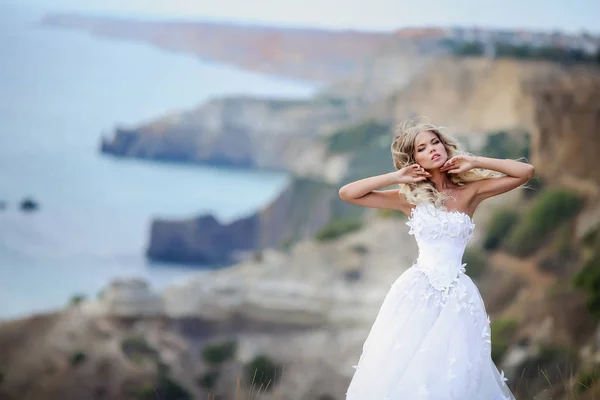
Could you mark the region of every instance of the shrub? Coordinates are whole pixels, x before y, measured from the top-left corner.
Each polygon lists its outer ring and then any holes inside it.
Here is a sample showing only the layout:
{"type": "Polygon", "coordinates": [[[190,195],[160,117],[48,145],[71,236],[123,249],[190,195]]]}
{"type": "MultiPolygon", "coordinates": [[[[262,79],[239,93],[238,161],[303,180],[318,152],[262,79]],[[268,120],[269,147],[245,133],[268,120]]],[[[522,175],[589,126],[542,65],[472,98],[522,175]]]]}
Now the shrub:
{"type": "Polygon", "coordinates": [[[594,385],[594,383],[600,381],[600,367],[594,367],[596,368],[583,370],[579,372],[576,379],[577,391],[581,394],[587,391],[590,387],[594,385]]]}
{"type": "Polygon", "coordinates": [[[600,319],[600,251],[596,251],[592,258],[586,262],[582,270],[573,277],[573,282],[576,287],[586,292],[587,296],[587,305],[589,310],[594,317],[600,319]]]}
{"type": "Polygon", "coordinates": [[[547,237],[551,233],[562,224],[576,215],[579,211],[582,205],[581,198],[571,192],[560,190],[553,190],[545,192],[538,197],[528,213],[521,218],[509,236],[506,246],[509,251],[518,256],[529,256],[539,248],[545,241],[547,237]]]}
{"type": "Polygon", "coordinates": [[[518,212],[506,209],[502,210],[499,210],[492,216],[484,239],[483,248],[487,250],[493,250],[499,247],[515,225],[519,218],[518,212]]]}
{"type": "Polygon", "coordinates": [[[87,360],[87,356],[83,352],[79,351],[75,351],[71,356],[71,365],[78,365],[83,363],[87,360]]]}
{"type": "Polygon", "coordinates": [[[525,186],[524,193],[525,198],[530,199],[538,195],[544,188],[544,184],[543,180],[539,177],[538,176],[534,176],[531,180],[524,185],[525,186]]]}
{"type": "Polygon", "coordinates": [[[85,300],[85,296],[81,294],[76,294],[78,295],[73,295],[70,300],[70,304],[73,305],[77,305],[81,303],[85,300]]]}
{"type": "Polygon", "coordinates": [[[589,247],[593,247],[595,246],[600,247],[600,225],[596,226],[587,232],[582,239],[582,244],[585,246],[589,247]]]}
{"type": "Polygon", "coordinates": [[[136,337],[134,338],[130,338],[124,339],[121,343],[121,348],[124,354],[131,360],[137,363],[141,362],[143,358],[147,358],[158,359],[158,352],[148,344],[146,340],[142,337],[136,337]]]}
{"type": "Polygon", "coordinates": [[[202,350],[202,356],[203,360],[210,364],[216,365],[224,362],[230,359],[235,356],[237,349],[237,343],[232,340],[217,344],[210,344],[205,346],[202,350]]]}
{"type": "Polygon", "coordinates": [[[467,264],[466,267],[466,273],[473,279],[477,279],[481,274],[485,268],[486,264],[486,256],[480,249],[468,247],[465,251],[463,258],[463,262],[467,264]]]}
{"type": "Polygon", "coordinates": [[[160,376],[159,379],[158,384],[153,395],[152,399],[158,399],[181,400],[190,400],[194,397],[178,382],[166,376],[160,376]]]}
{"type": "Polygon", "coordinates": [[[373,120],[369,120],[359,124],[344,128],[338,130],[328,137],[328,147],[330,152],[335,153],[342,153],[351,152],[369,146],[374,142],[385,136],[387,136],[390,130],[390,126],[373,120]]]}
{"type": "Polygon", "coordinates": [[[220,370],[209,370],[201,375],[197,380],[198,385],[202,388],[206,390],[213,390],[216,386],[218,379],[220,375],[220,370]]]}
{"type": "Polygon", "coordinates": [[[181,384],[168,376],[168,367],[160,361],[158,364],[158,376],[155,384],[152,383],[145,385],[137,391],[136,400],[154,400],[158,399],[179,400],[191,400],[193,397],[181,384]]]}
{"type": "Polygon", "coordinates": [[[265,355],[260,355],[256,357],[245,366],[245,377],[248,384],[254,387],[259,388],[263,391],[269,391],[277,384],[281,376],[281,372],[282,368],[265,355]]]}
{"type": "Polygon", "coordinates": [[[315,238],[320,241],[327,241],[335,239],[344,235],[358,230],[362,227],[362,221],[358,219],[339,219],[333,221],[316,233],[315,238]]]}
{"type": "Polygon", "coordinates": [[[518,323],[516,320],[507,318],[492,320],[491,327],[492,357],[495,363],[500,363],[506,352],[514,336],[518,327],[518,323]]]}
{"type": "Polygon", "coordinates": [[[486,137],[486,142],[481,151],[482,154],[489,157],[505,159],[511,159],[528,158],[530,153],[530,134],[514,134],[512,135],[505,131],[493,132],[486,137]]]}
{"type": "Polygon", "coordinates": [[[362,244],[359,243],[352,246],[351,245],[351,250],[355,253],[361,255],[367,254],[369,251],[368,247],[366,245],[362,244]]]}

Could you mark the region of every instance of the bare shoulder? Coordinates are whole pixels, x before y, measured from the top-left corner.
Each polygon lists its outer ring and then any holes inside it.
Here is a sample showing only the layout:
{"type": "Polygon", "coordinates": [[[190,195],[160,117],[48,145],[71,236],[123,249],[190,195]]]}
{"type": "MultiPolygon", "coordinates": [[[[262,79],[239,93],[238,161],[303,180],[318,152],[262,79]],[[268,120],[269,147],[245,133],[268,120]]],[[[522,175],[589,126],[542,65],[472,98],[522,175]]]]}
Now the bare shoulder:
{"type": "Polygon", "coordinates": [[[473,197],[473,201],[477,204],[486,199],[492,197],[505,193],[514,189],[525,183],[528,179],[517,177],[505,176],[493,177],[476,181],[469,183],[469,184],[474,191],[470,192],[473,197]]]}

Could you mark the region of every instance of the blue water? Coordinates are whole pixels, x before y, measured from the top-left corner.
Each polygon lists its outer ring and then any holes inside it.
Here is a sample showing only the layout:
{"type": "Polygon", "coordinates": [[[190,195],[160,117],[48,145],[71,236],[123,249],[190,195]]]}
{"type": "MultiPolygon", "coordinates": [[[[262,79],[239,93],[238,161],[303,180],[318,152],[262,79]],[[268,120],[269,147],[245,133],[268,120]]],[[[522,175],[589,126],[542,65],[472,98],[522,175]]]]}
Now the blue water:
{"type": "Polygon", "coordinates": [[[201,62],[191,55],[167,53],[145,44],[97,38],[82,32],[45,28],[35,24],[42,15],[0,5],[0,48],[3,56],[0,65],[0,201],[6,202],[7,208],[0,212],[0,319],[63,307],[76,292],[92,297],[111,280],[118,277],[144,277],[157,289],[190,273],[189,266],[158,265],[149,263],[144,256],[151,219],[155,217],[184,218],[208,212],[225,221],[250,213],[274,197],[285,184],[287,177],[283,174],[221,169],[113,159],[98,153],[99,136],[109,133],[116,125],[132,125],[158,117],[170,111],[194,107],[213,95],[246,94],[307,97],[317,89],[313,85],[246,72],[224,65],[201,62]],[[41,207],[38,212],[26,214],[18,210],[18,203],[28,195],[36,199],[41,207]]]}

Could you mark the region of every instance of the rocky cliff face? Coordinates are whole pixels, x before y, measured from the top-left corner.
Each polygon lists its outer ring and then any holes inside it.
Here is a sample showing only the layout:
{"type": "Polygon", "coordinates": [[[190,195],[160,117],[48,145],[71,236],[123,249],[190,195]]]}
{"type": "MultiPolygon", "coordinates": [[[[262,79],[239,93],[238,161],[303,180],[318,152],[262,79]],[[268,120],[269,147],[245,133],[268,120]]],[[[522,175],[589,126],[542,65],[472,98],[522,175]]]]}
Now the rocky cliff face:
{"type": "Polygon", "coordinates": [[[395,118],[398,122],[417,116],[428,116],[433,123],[446,126],[455,133],[477,135],[483,132],[503,130],[512,131],[516,130],[529,132],[533,138],[532,160],[540,175],[565,182],[572,181],[572,186],[591,193],[597,193],[600,182],[597,163],[594,155],[600,151],[599,133],[600,81],[600,69],[596,66],[574,65],[569,66],[546,62],[527,62],[510,60],[463,59],[446,59],[438,61],[422,74],[417,77],[404,89],[397,92],[391,100],[394,108],[395,118]]]}
{"type": "MultiPolygon", "coordinates": [[[[414,242],[410,240],[403,219],[374,220],[363,230],[328,243],[303,242],[288,253],[267,251],[261,261],[241,263],[232,268],[201,272],[181,283],[167,288],[158,301],[146,286],[136,281],[113,283],[98,300],[90,300],[57,314],[0,323],[0,369],[3,379],[0,391],[2,398],[25,400],[72,397],[76,398],[139,399],[160,385],[159,370],[168,371],[168,376],[198,398],[205,398],[206,391],[201,390],[197,380],[211,367],[202,357],[202,348],[209,343],[217,343],[225,338],[236,340],[237,352],[219,377],[219,390],[227,398],[235,398],[236,380],[243,376],[243,367],[257,355],[265,355],[286,367],[278,395],[272,392],[260,398],[313,399],[326,394],[338,399],[342,397],[369,326],[391,282],[411,264],[416,254],[414,242]]],[[[251,385],[244,380],[238,393],[250,393],[251,385]]],[[[169,398],[159,391],[160,398],[169,398]]]]}
{"type": "Polygon", "coordinates": [[[536,82],[531,85],[530,91],[533,98],[533,119],[532,130],[535,150],[533,160],[543,175],[556,180],[563,185],[593,196],[600,196],[600,167],[598,163],[598,154],[600,154],[600,69],[579,67],[571,69],[568,74],[562,74],[557,80],[536,82]]]}
{"type": "MultiPolygon", "coordinates": [[[[309,122],[309,127],[303,126],[300,117],[296,120],[298,124],[281,137],[302,143],[302,152],[296,144],[293,151],[286,153],[277,148],[256,149],[255,157],[265,161],[266,154],[295,171],[304,173],[330,171],[327,175],[334,183],[356,168],[360,162],[379,165],[387,144],[372,154],[376,157],[355,158],[351,153],[328,154],[323,137],[347,116],[346,123],[363,116],[373,117],[377,120],[394,120],[398,122],[413,116],[426,115],[436,124],[447,126],[455,133],[473,137],[482,136],[485,132],[502,130],[530,132],[533,139],[533,161],[540,176],[547,177],[556,182],[563,181],[580,191],[597,195],[600,186],[593,154],[599,153],[598,142],[591,139],[597,135],[598,114],[597,105],[599,69],[594,67],[566,66],[542,62],[523,62],[511,60],[459,59],[444,59],[433,64],[404,88],[385,100],[374,101],[355,114],[332,105],[323,108],[320,122],[309,122]],[[313,135],[299,133],[303,129],[314,129],[313,135]],[[574,161],[571,153],[582,155],[574,161]],[[348,162],[352,162],[352,168],[348,168],[348,162]]],[[[313,234],[331,218],[330,206],[307,208],[305,201],[291,202],[298,196],[306,199],[306,195],[292,189],[285,192],[266,209],[258,214],[260,218],[243,235],[245,243],[238,245],[233,240],[231,246],[218,250],[222,254],[231,253],[237,249],[250,250],[313,234]],[[309,216],[308,220],[289,218],[291,214],[309,216]]],[[[181,254],[174,259],[185,257],[191,247],[212,247],[203,245],[224,231],[220,228],[211,232],[210,226],[190,223],[165,225],[162,221],[152,233],[152,248],[164,248],[162,254],[181,254]],[[178,240],[176,232],[189,232],[178,240]],[[194,225],[195,235],[188,230],[194,225]],[[161,232],[173,232],[165,236],[161,232]]],[[[290,115],[300,115],[302,109],[315,111],[314,105],[300,105],[295,111],[287,110],[274,119],[273,125],[290,115]]],[[[270,130],[268,126],[254,138],[266,134],[277,138],[276,129],[270,130]]],[[[330,204],[336,190],[330,190],[324,198],[325,204],[330,204]]],[[[201,124],[211,119],[201,113],[196,113],[201,124]]],[[[145,134],[140,136],[140,141],[159,136],[145,134]]],[[[355,152],[366,152],[365,147],[361,146],[355,152]]],[[[245,122],[250,127],[253,121],[249,119],[245,122]]],[[[229,234],[237,235],[234,228],[229,234]]],[[[150,148],[160,148],[160,146],[144,146],[150,148]]]]}
{"type": "Polygon", "coordinates": [[[104,138],[101,148],[103,152],[120,156],[220,165],[285,170],[301,175],[314,175],[334,179],[339,172],[334,159],[329,169],[324,144],[318,140],[331,131],[359,119],[361,114],[356,104],[328,98],[321,98],[313,100],[288,100],[240,98],[225,98],[211,101],[194,110],[170,115],[134,129],[117,129],[113,138],[104,138]]]}
{"type": "Polygon", "coordinates": [[[393,35],[375,50],[374,54],[358,63],[356,72],[347,77],[337,79],[323,90],[325,95],[359,100],[367,104],[387,97],[404,88],[416,77],[447,53],[446,49],[440,45],[439,38],[435,36],[422,38],[408,37],[401,31],[393,35]]]}
{"type": "Polygon", "coordinates": [[[241,257],[246,253],[265,248],[283,246],[298,240],[311,237],[333,218],[342,214],[350,207],[339,199],[337,187],[320,181],[302,178],[294,178],[289,185],[273,202],[257,212],[228,224],[222,224],[209,214],[192,220],[174,221],[157,220],[152,223],[149,246],[146,254],[152,259],[164,261],[195,263],[206,265],[215,265],[230,264],[241,257]]]}

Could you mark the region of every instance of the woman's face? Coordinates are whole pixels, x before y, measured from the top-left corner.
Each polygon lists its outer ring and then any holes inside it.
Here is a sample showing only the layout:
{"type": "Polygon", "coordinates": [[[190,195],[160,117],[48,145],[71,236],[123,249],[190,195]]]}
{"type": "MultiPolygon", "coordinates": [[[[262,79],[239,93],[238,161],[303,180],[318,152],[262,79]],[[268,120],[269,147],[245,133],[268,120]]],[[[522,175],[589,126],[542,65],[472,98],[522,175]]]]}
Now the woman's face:
{"type": "Polygon", "coordinates": [[[423,131],[418,134],[415,140],[415,144],[414,157],[415,161],[425,169],[428,170],[439,168],[447,161],[448,157],[446,150],[439,138],[434,132],[428,131],[423,131]]]}

